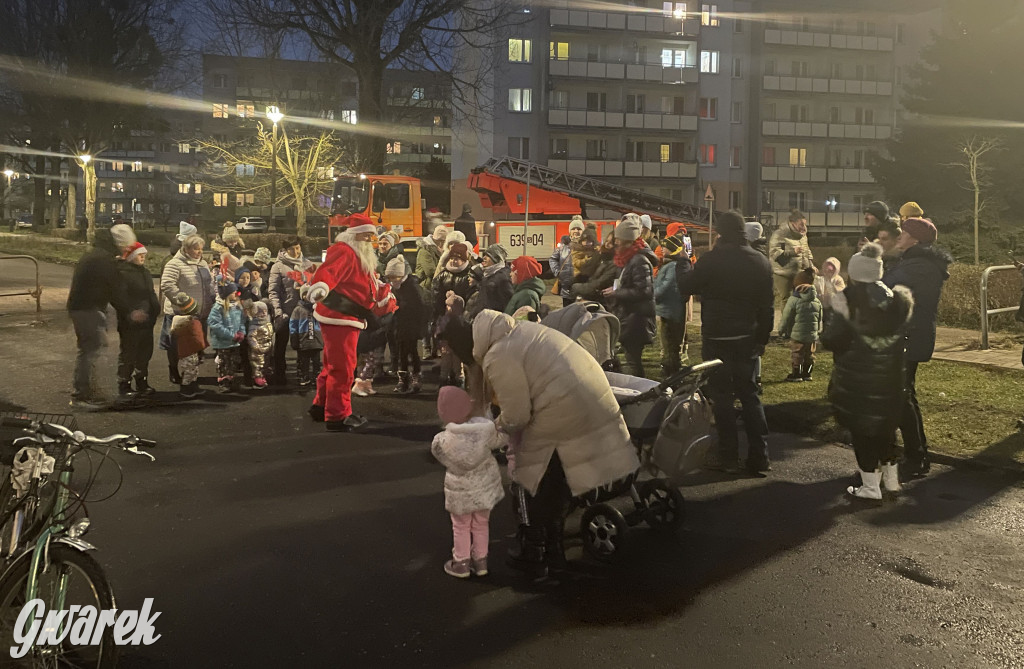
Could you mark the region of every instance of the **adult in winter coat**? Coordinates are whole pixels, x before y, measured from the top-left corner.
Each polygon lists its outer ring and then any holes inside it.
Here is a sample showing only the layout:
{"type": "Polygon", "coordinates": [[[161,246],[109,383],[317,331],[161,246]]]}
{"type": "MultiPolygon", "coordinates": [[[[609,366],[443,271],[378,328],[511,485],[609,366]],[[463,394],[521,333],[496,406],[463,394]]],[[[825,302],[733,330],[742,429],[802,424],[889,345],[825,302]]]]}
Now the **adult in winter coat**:
{"type": "Polygon", "coordinates": [[[297,272],[302,273],[313,271],[313,263],[304,257],[300,240],[297,236],[291,236],[284,239],[276,262],[271,269],[269,281],[268,296],[272,307],[275,337],[272,368],[274,372],[270,382],[275,385],[285,385],[285,359],[290,337],[289,326],[290,315],[300,300],[299,289],[304,282],[298,282],[288,274],[297,272]]]}
{"type": "Polygon", "coordinates": [[[768,254],[773,272],[775,299],[780,306],[785,304],[792,290],[793,280],[796,273],[813,265],[813,255],[808,244],[806,215],[795,208],[789,215],[787,223],[779,227],[770,237],[768,254]]]}
{"type": "Polygon", "coordinates": [[[471,249],[476,247],[478,243],[476,228],[476,222],[472,214],[472,207],[468,204],[463,204],[461,215],[453,221],[454,230],[462,233],[464,240],[471,249]]]}
{"type": "Polygon", "coordinates": [[[520,550],[512,563],[517,568],[533,569],[543,563],[546,553],[553,564],[564,560],[562,532],[570,498],[623,478],[636,470],[639,463],[611,388],[599,364],[576,342],[557,331],[537,323],[515,321],[508,315],[485,309],[470,326],[454,321],[445,336],[463,362],[477,362],[502,411],[496,422],[499,431],[510,436],[514,467],[511,478],[528,493],[527,506],[529,525],[519,527],[520,550]]]}
{"type": "Polygon", "coordinates": [[[522,307],[530,307],[535,311],[539,310],[542,297],[545,292],[545,285],[540,276],[542,269],[540,265],[534,258],[527,256],[521,256],[512,261],[510,275],[514,290],[512,295],[504,309],[504,313],[511,316],[522,307]]]}
{"type": "Polygon", "coordinates": [[[848,492],[858,498],[882,499],[882,489],[895,493],[900,489],[895,453],[895,430],[901,419],[906,400],[905,379],[905,335],[913,309],[913,297],[903,285],[890,289],[881,282],[883,271],[883,248],[870,242],[851,258],[848,268],[851,283],[833,299],[834,317],[822,336],[822,343],[834,353],[834,365],[828,394],[839,423],[850,430],[862,482],[861,486],[848,488],[848,492]]]}
{"type": "Polygon", "coordinates": [[[148,367],[153,351],[153,331],[161,312],[154,288],[152,276],[144,264],[147,257],[147,247],[136,241],[118,265],[121,296],[117,309],[118,329],[120,340],[118,363],[118,395],[128,397],[133,393],[132,380],[135,384],[134,391],[144,395],[152,395],[155,391],[148,383],[148,367]]]}
{"type": "Polygon", "coordinates": [[[612,287],[620,272],[614,261],[616,248],[613,234],[609,234],[597,253],[591,257],[589,261],[580,268],[579,272],[581,276],[579,279],[574,279],[573,292],[574,297],[590,301],[598,302],[605,306],[607,301],[604,292],[607,288],[612,287]]]}
{"type": "Polygon", "coordinates": [[[687,301],[678,292],[677,274],[689,272],[692,268],[686,249],[679,238],[674,235],[664,238],[661,248],[664,252],[664,260],[658,273],[654,278],[655,311],[658,318],[658,325],[662,351],[661,365],[664,376],[668,377],[680,370],[682,364],[681,351],[685,341],[685,331],[687,319],[687,301]]]}
{"type": "Polygon", "coordinates": [[[203,258],[204,240],[200,235],[191,235],[185,239],[179,252],[164,266],[160,282],[160,292],[164,298],[163,321],[159,342],[160,348],[166,351],[171,383],[181,385],[182,380],[178,367],[178,348],[171,332],[174,314],[174,303],[179,295],[185,295],[195,301],[197,306],[194,315],[206,328],[207,320],[216,299],[216,291],[211,270],[203,258]]]}
{"type": "Polygon", "coordinates": [[[431,287],[431,283],[436,272],[437,267],[446,238],[450,230],[444,226],[440,225],[433,229],[432,234],[417,241],[417,255],[415,271],[415,275],[422,289],[429,291],[431,287]]]}
{"type": "Polygon", "coordinates": [[[505,261],[507,256],[505,249],[498,244],[493,244],[486,249],[482,255],[482,262],[479,268],[479,279],[476,297],[467,301],[467,318],[471,320],[484,309],[504,311],[512,297],[514,290],[511,279],[511,272],[505,261]]]}
{"type": "Polygon", "coordinates": [[[604,295],[612,301],[613,311],[620,321],[621,325],[619,340],[625,351],[626,361],[625,370],[630,374],[641,377],[645,376],[642,359],[643,348],[654,340],[655,310],[653,280],[653,265],[656,260],[655,254],[641,238],[643,227],[635,214],[626,214],[615,229],[616,250],[614,260],[615,265],[621,269],[617,287],[605,288],[604,295]]]}
{"type": "Polygon", "coordinates": [[[445,239],[439,260],[434,273],[435,279],[445,268],[452,248],[457,244],[461,244],[466,245],[467,251],[467,258],[472,257],[472,250],[466,242],[465,235],[456,230],[448,233],[445,239]]]}
{"type": "Polygon", "coordinates": [[[574,274],[572,258],[572,243],[569,236],[563,236],[548,261],[552,275],[556,278],[558,289],[558,295],[562,298],[564,306],[573,302],[572,285],[574,274]]]}
{"type": "Polygon", "coordinates": [[[901,260],[886,272],[882,280],[889,287],[900,285],[907,287],[912,293],[915,306],[908,330],[906,378],[907,396],[900,425],[905,451],[904,472],[910,474],[925,473],[929,470],[928,447],[920,409],[916,395],[916,375],[919,364],[930,360],[934,351],[937,321],[937,309],[944,283],[949,277],[948,267],[953,259],[946,250],[933,246],[938,234],[935,226],[926,219],[911,218],[904,222],[896,246],[902,253],[901,260]]]}
{"type": "Polygon", "coordinates": [[[465,243],[457,243],[450,248],[444,265],[440,272],[434,277],[432,284],[432,297],[433,315],[436,320],[445,314],[446,308],[445,302],[449,290],[453,292],[465,301],[469,299],[474,290],[470,283],[470,270],[469,249],[465,243]]]}
{"type": "Polygon", "coordinates": [[[416,342],[427,334],[431,315],[430,310],[425,302],[416,277],[408,274],[407,265],[394,259],[386,269],[386,278],[389,282],[397,302],[397,310],[392,321],[397,361],[398,388],[404,392],[410,389],[412,378],[420,385],[421,362],[416,342]]]}
{"type": "Polygon", "coordinates": [[[377,274],[382,277],[385,275],[387,266],[390,261],[396,258],[403,258],[406,264],[409,268],[407,273],[412,273],[412,269],[407,259],[405,259],[398,234],[389,230],[378,237],[378,255],[377,274]]]}
{"type": "Polygon", "coordinates": [[[772,270],[767,259],[748,245],[742,214],[732,211],[716,217],[715,226],[720,236],[714,248],[702,255],[691,272],[676,275],[679,291],[684,297],[695,294],[702,295],[702,356],[704,360],[719,359],[724,363],[709,379],[708,393],[712,403],[719,440],[718,467],[728,472],[739,472],[739,448],[734,402],[738,398],[742,405],[742,418],[748,441],[748,456],[746,468],[754,473],[770,470],[766,439],[768,429],[756,382],[757,361],[769,339],[774,319],[772,287],[772,270]]]}
{"type": "MultiPolygon", "coordinates": [[[[120,224],[111,227],[109,231],[97,230],[93,249],[83,256],[76,265],[67,301],[67,310],[74,326],[77,343],[77,352],[73,381],[72,405],[87,410],[97,409],[103,407],[103,401],[93,382],[95,364],[105,343],[106,331],[106,309],[109,304],[119,305],[121,292],[117,257],[125,253],[136,241],[134,233],[130,227],[120,224]]],[[[133,320],[142,320],[146,316],[135,313],[133,320]]]]}
{"type": "Polygon", "coordinates": [[[785,379],[790,382],[811,381],[815,359],[814,355],[818,338],[822,325],[822,307],[817,295],[817,291],[813,284],[815,275],[813,269],[807,269],[798,273],[794,279],[794,289],[783,310],[779,330],[780,336],[790,339],[792,373],[785,379]]]}

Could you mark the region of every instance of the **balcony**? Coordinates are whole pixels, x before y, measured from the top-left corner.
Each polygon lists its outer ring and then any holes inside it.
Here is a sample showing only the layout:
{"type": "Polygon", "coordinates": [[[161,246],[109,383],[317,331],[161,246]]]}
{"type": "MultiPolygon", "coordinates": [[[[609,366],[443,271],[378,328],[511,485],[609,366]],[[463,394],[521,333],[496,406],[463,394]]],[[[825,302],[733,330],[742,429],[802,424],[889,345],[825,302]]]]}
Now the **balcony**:
{"type": "Polygon", "coordinates": [[[775,121],[762,121],[762,135],[767,136],[844,139],[862,139],[885,140],[890,138],[892,131],[890,126],[882,125],[836,124],[822,123],[775,121]]]}
{"type": "Polygon", "coordinates": [[[676,67],[664,67],[660,62],[646,63],[602,62],[572,59],[568,60],[550,59],[549,64],[549,72],[550,76],[576,77],[594,79],[627,80],[641,82],[652,82],[668,84],[685,84],[698,83],[699,72],[696,66],[676,67]]]}
{"type": "Polygon", "coordinates": [[[696,131],[698,120],[696,116],[672,114],[608,112],[571,109],[551,109],[548,113],[548,124],[552,126],[561,126],[595,128],[624,128],[649,130],[696,131]]]}
{"type": "Polygon", "coordinates": [[[770,29],[765,31],[764,43],[767,44],[821,48],[826,48],[891,52],[894,47],[894,40],[888,37],[862,36],[828,33],[820,33],[786,30],[774,30],[770,29]]]}
{"type": "Polygon", "coordinates": [[[793,182],[826,183],[874,184],[875,180],[867,169],[859,168],[775,166],[761,166],[761,180],[765,182],[793,182]]]}
{"type": "Polygon", "coordinates": [[[700,31],[700,18],[680,19],[666,16],[653,10],[632,9],[629,13],[617,12],[558,9],[550,9],[550,23],[552,27],[565,27],[587,29],[600,29],[661,34],[696,36],[700,31]]]}
{"type": "Polygon", "coordinates": [[[807,93],[847,94],[891,96],[893,91],[893,84],[889,82],[854,80],[766,75],[763,78],[763,89],[767,91],[789,91],[807,93]]]}
{"type": "Polygon", "coordinates": [[[697,172],[697,163],[673,163],[620,161],[612,161],[596,159],[548,159],[547,164],[549,168],[587,176],[605,176],[651,178],[695,179],[697,172]]]}

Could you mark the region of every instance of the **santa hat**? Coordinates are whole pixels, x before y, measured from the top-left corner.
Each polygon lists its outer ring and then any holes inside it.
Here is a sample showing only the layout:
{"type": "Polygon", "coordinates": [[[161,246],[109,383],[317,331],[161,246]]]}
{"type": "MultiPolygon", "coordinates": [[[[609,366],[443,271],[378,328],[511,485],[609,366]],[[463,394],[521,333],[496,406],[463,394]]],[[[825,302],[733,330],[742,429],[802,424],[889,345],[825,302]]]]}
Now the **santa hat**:
{"type": "Polygon", "coordinates": [[[357,234],[369,233],[376,234],[377,229],[370,218],[364,214],[356,213],[349,216],[346,221],[348,227],[346,232],[357,234]]]}
{"type": "Polygon", "coordinates": [[[541,275],[543,270],[537,260],[529,256],[520,256],[511,262],[512,270],[516,272],[517,284],[541,275]]]}
{"type": "Polygon", "coordinates": [[[148,253],[146,247],[140,242],[137,241],[130,245],[124,255],[125,261],[130,261],[138,255],[142,253],[148,253]]]}

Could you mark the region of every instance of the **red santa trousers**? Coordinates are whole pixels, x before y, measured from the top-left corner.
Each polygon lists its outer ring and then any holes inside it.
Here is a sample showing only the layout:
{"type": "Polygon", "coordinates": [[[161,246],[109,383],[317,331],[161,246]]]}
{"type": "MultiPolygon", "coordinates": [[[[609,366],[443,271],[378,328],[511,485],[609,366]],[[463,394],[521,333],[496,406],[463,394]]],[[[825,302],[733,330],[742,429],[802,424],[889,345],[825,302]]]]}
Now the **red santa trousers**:
{"type": "Polygon", "coordinates": [[[326,421],[340,421],[352,414],[351,401],[351,388],[353,384],[357,357],[356,349],[359,335],[363,330],[353,327],[321,323],[321,330],[324,344],[323,353],[323,367],[317,379],[317,391],[313,404],[324,407],[326,421]]]}

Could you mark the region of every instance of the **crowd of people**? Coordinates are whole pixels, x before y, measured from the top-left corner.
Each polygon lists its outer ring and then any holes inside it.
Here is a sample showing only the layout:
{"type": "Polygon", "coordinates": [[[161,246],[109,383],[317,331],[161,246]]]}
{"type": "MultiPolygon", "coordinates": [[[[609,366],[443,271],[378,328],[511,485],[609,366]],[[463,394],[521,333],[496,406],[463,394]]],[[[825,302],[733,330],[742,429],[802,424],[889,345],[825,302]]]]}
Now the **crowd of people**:
{"type": "Polygon", "coordinates": [[[903,476],[928,472],[928,447],[915,388],[918,366],[929,360],[934,349],[937,306],[951,256],[935,245],[937,229],[914,202],[905,204],[895,218],[881,201],[865,209],[866,232],[843,275],[837,257],[815,266],[804,213],[795,210],[766,241],[762,226],[732,211],[716,218],[714,246],[696,260],[685,226],[672,223],[658,240],[649,217],[626,213],[600,241],[597,227],[576,216],[548,261],[554,284],[549,290],[541,263],[526,255],[511,260],[500,243],[481,248],[466,232],[439,225],[417,243],[415,264],[408,262],[396,234],[378,230],[369,218],[356,213],[319,264],[305,258],[299,238],[286,238],[276,256],[267,248],[246,251],[236,229],[229,224],[211,244],[212,259],[195,227],[183,222],[159,279],[159,295],[145,266],[147,251],[127,225],[98,231],[95,246],[77,265],[67,306],[78,338],[73,403],[84,407],[99,404],[91,373],[106,330],[106,305],[114,305],[121,342],[117,392],[123,396],[152,394],[147,375],[156,325],[160,323],[159,345],[167,354],[169,378],[186,400],[201,395],[197,369],[212,347],[221,392],[286,384],[287,347],[295,349],[298,385],[317,387],[308,414],[331,431],[356,431],[368,422],[352,410],[351,395],[375,395],[374,381],[392,373],[398,395],[422,391],[422,358],[439,360],[439,414],[447,425],[432,450],[447,467],[446,500],[452,517],[455,546],[445,571],[457,577],[486,573],[487,514],[503,493],[495,488],[489,450],[504,445],[523,500],[517,511],[535,520],[522,523],[515,562],[527,569],[563,561],[560,530],[571,496],[634,472],[637,462],[600,363],[579,347],[565,347],[563,335],[538,323],[548,310],[541,297],[550,292],[566,306],[580,300],[598,303],[617,317],[624,372],[645,377],[643,352],[659,335],[662,377],[678,372],[687,359],[686,324],[693,316],[693,296],[701,297],[701,358],[723,361],[707,385],[719,440],[706,465],[731,473],[771,471],[762,401],[760,358],[774,330],[790,342],[792,369],[786,381],[811,382],[819,342],[836,358],[827,392],[840,423],[851,431],[861,482],[847,491],[856,498],[876,500],[900,487],[895,432],[903,434],[903,476]],[[747,458],[741,461],[738,418],[747,437],[747,458]]]}

